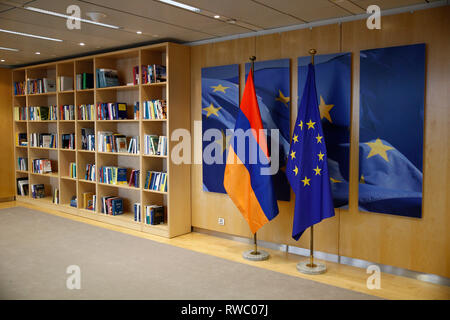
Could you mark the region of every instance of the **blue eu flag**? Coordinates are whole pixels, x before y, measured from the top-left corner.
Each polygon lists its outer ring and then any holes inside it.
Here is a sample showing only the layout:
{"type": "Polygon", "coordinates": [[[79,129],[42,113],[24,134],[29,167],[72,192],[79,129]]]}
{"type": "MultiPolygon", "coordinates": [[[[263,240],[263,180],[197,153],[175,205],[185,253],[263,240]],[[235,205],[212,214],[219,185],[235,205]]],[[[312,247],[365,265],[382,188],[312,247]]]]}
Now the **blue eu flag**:
{"type": "Polygon", "coordinates": [[[334,216],[334,209],[327,163],[326,149],[318,106],[315,78],[314,66],[309,63],[307,79],[298,111],[298,115],[295,126],[290,148],[286,171],[288,179],[296,195],[294,218],[292,237],[297,241],[306,229],[326,218],[334,216]]]}

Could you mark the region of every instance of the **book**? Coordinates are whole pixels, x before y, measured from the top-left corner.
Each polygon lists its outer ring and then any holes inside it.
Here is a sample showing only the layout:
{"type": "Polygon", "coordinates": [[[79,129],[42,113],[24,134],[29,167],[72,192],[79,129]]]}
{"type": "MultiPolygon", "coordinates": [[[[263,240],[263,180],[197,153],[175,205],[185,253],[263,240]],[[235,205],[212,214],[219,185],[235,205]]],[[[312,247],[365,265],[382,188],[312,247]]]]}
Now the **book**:
{"type": "Polygon", "coordinates": [[[55,204],[59,204],[59,189],[57,188],[55,188],[53,192],[52,201],[55,204]]]}
{"type": "Polygon", "coordinates": [[[85,192],[82,194],[83,196],[82,208],[92,210],[93,208],[93,201],[94,193],[90,192],[85,192]]]}
{"type": "Polygon", "coordinates": [[[71,200],[70,201],[70,206],[77,208],[77,198],[76,196],[72,196],[71,200]]]}
{"type": "Polygon", "coordinates": [[[18,178],[16,179],[17,183],[17,194],[23,196],[27,196],[29,188],[28,190],[29,181],[27,177],[21,177],[23,178],[18,178]]]}
{"type": "Polygon", "coordinates": [[[95,138],[94,129],[92,128],[81,128],[81,148],[82,150],[86,150],[95,151],[95,138]]]}
{"type": "Polygon", "coordinates": [[[45,189],[44,184],[33,184],[32,186],[31,184],[31,189],[33,199],[34,198],[44,198],[45,196],[45,189]]]}
{"type": "Polygon", "coordinates": [[[59,76],[57,79],[57,90],[60,91],[69,91],[73,90],[73,79],[72,77],[64,76],[59,76]]]}
{"type": "Polygon", "coordinates": [[[127,169],[125,168],[117,168],[117,184],[121,185],[123,184],[127,184],[127,169]]]}

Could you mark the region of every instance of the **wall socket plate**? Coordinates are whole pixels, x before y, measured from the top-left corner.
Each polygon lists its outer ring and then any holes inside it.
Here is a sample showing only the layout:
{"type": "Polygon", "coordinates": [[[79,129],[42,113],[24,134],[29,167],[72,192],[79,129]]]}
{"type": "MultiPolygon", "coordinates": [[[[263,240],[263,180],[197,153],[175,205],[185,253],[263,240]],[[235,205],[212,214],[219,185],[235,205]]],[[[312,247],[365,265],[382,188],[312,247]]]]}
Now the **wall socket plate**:
{"type": "Polygon", "coordinates": [[[225,222],[224,218],[218,218],[218,224],[223,226],[224,224],[225,226],[225,222]]]}

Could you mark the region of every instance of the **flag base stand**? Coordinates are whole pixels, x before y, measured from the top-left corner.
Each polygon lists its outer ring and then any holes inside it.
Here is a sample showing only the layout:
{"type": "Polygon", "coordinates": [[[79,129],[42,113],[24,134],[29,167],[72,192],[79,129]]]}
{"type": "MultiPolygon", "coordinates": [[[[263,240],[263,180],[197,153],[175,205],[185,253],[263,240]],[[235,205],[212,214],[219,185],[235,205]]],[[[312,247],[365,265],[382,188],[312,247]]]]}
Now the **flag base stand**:
{"type": "Polygon", "coordinates": [[[259,250],[255,252],[254,250],[250,250],[243,252],[243,254],[242,255],[244,259],[252,261],[260,261],[267,260],[269,257],[269,253],[263,250],[259,250]]]}
{"type": "Polygon", "coordinates": [[[316,275],[325,273],[327,269],[325,264],[316,262],[315,261],[311,267],[310,261],[302,261],[297,264],[297,270],[302,273],[305,274],[312,275],[316,275]]]}
{"type": "Polygon", "coordinates": [[[257,236],[255,231],[254,236],[254,249],[243,252],[243,255],[242,255],[244,259],[252,261],[263,261],[268,259],[269,257],[269,253],[263,250],[258,250],[257,243],[257,236]]]}

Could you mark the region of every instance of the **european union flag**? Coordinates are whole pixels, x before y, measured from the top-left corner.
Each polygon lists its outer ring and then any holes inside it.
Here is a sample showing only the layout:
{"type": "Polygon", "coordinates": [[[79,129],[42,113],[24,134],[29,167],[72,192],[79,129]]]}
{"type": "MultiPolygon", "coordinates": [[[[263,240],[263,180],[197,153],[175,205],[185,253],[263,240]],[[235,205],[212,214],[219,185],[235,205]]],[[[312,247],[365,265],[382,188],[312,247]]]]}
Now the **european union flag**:
{"type": "Polygon", "coordinates": [[[221,139],[216,138],[212,141],[203,140],[203,154],[208,154],[221,161],[213,163],[207,163],[203,161],[203,191],[226,193],[223,184],[223,179],[226,161],[226,151],[231,135],[227,135],[227,129],[234,129],[236,120],[239,110],[239,64],[230,65],[202,68],[202,125],[203,137],[209,129],[215,129],[221,131],[221,139]]]}
{"type": "Polygon", "coordinates": [[[361,210],[420,218],[422,205],[422,186],[424,111],[425,73],[425,44],[410,45],[366,50],[360,52],[360,121],[359,158],[359,206],[361,210]]]}
{"type": "Polygon", "coordinates": [[[307,79],[298,111],[298,115],[295,126],[286,169],[288,179],[296,195],[293,227],[292,236],[297,241],[306,229],[326,218],[334,216],[334,209],[328,170],[325,142],[321,124],[321,119],[318,106],[315,78],[314,66],[309,63],[307,79]]]}

